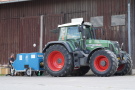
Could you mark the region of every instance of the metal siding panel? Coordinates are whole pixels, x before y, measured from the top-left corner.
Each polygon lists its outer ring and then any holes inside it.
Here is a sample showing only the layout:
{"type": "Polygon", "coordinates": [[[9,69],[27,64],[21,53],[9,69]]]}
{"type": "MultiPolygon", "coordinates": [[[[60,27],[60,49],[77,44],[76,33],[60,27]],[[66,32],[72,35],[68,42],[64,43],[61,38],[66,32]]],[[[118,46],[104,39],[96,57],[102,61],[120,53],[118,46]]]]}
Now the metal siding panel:
{"type": "Polygon", "coordinates": [[[8,58],[11,53],[18,53],[19,51],[19,46],[18,48],[19,42],[18,37],[20,36],[16,33],[18,33],[17,29],[18,31],[18,26],[17,28],[18,24],[18,19],[9,19],[7,20],[0,20],[1,24],[0,22],[1,28],[0,29],[1,33],[1,37],[0,46],[1,51],[0,58],[1,56],[0,60],[1,58],[1,63],[3,64],[7,64],[8,58]]]}
{"type": "Polygon", "coordinates": [[[46,42],[58,40],[58,34],[59,33],[55,34],[50,31],[58,28],[57,27],[58,25],[63,23],[63,15],[59,15],[55,14],[57,15],[48,15],[44,17],[44,31],[45,29],[44,34],[44,45],[48,43],[46,42]],[[53,23],[52,24],[52,22],[53,22],[53,23]]]}
{"type": "Polygon", "coordinates": [[[23,53],[38,52],[39,50],[39,44],[40,30],[40,18],[38,17],[28,17],[26,18],[21,18],[21,22],[22,26],[21,24],[22,28],[21,26],[22,30],[22,35],[21,40],[22,38],[21,42],[22,46],[21,48],[23,49],[19,52],[23,53]],[[34,42],[37,46],[35,47],[33,47],[34,42]]]}

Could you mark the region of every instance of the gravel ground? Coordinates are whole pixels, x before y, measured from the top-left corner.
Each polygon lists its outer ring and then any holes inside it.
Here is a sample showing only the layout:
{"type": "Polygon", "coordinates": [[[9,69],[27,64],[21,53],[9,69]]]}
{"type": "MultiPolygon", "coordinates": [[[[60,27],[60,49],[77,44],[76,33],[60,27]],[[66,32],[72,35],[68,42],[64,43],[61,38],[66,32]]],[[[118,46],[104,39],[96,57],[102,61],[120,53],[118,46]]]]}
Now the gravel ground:
{"type": "Polygon", "coordinates": [[[98,77],[94,76],[90,71],[86,76],[78,77],[52,77],[47,75],[45,76],[35,76],[31,77],[23,76],[0,76],[0,90],[135,90],[135,70],[133,70],[133,75],[121,76],[102,77],[98,77]]]}

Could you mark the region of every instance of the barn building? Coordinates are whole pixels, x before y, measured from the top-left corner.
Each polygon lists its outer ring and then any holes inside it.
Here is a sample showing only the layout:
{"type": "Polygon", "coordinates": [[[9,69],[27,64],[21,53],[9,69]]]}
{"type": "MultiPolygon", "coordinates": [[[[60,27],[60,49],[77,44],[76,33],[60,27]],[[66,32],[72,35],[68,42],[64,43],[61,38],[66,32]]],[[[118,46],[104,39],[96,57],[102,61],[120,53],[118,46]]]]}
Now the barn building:
{"type": "Polygon", "coordinates": [[[31,0],[1,0],[0,5],[0,63],[1,65],[9,63],[8,62],[8,57],[9,57],[11,53],[22,53],[37,52],[41,50],[47,42],[55,40],[57,40],[58,36],[58,34],[51,33],[50,31],[57,28],[57,25],[70,22],[72,18],[78,18],[83,17],[85,21],[94,23],[93,24],[95,28],[96,27],[103,30],[105,34],[101,34],[101,32],[98,32],[98,36],[102,39],[112,40],[115,41],[119,41],[120,44],[124,43],[124,50],[128,52],[128,10],[128,5],[129,1],[130,1],[131,5],[130,11],[131,27],[131,45],[131,55],[135,65],[135,46],[134,48],[135,42],[135,30],[134,32],[135,26],[135,20],[134,16],[135,12],[135,1],[133,0],[31,0]],[[33,47],[33,44],[37,46],[33,47]]]}

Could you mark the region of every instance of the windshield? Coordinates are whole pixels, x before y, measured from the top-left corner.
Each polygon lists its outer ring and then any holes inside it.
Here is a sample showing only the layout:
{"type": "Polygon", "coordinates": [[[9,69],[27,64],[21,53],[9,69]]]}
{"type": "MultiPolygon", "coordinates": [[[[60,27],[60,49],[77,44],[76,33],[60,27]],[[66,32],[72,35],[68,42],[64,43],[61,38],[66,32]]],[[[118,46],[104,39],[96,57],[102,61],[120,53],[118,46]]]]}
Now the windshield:
{"type": "Polygon", "coordinates": [[[78,30],[78,26],[73,26],[71,27],[67,27],[67,39],[79,39],[80,37],[80,32],[78,30]]]}

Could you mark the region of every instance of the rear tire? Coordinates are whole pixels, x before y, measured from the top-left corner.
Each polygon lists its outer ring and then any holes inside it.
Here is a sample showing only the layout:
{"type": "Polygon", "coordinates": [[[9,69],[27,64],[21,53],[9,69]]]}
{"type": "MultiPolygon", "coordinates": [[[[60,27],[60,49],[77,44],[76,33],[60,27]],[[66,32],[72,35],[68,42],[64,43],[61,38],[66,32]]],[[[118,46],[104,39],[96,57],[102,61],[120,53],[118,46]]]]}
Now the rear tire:
{"type": "Polygon", "coordinates": [[[45,68],[46,72],[52,76],[57,77],[61,77],[65,76],[70,75],[71,71],[72,73],[73,67],[73,62],[71,54],[70,54],[64,46],[60,45],[56,44],[58,45],[53,45],[48,48],[45,53],[44,59],[46,60],[44,60],[45,68]]]}
{"type": "Polygon", "coordinates": [[[90,68],[89,66],[85,66],[81,67],[79,69],[75,70],[73,70],[73,72],[71,74],[71,76],[83,76],[87,73],[89,73],[87,72],[91,69],[90,68]]]}
{"type": "Polygon", "coordinates": [[[131,75],[132,73],[132,62],[131,57],[127,54],[125,54],[125,57],[128,57],[126,59],[127,63],[119,65],[119,66],[115,74],[116,75],[128,75],[126,74],[131,75]]]}
{"type": "Polygon", "coordinates": [[[116,72],[118,65],[118,61],[115,54],[112,52],[108,50],[99,50],[95,52],[94,52],[92,56],[91,55],[90,63],[90,67],[93,72],[96,76],[107,77],[107,76],[111,76],[116,72]]]}

